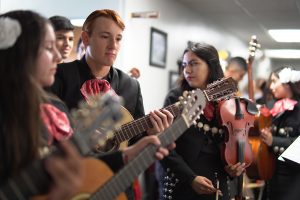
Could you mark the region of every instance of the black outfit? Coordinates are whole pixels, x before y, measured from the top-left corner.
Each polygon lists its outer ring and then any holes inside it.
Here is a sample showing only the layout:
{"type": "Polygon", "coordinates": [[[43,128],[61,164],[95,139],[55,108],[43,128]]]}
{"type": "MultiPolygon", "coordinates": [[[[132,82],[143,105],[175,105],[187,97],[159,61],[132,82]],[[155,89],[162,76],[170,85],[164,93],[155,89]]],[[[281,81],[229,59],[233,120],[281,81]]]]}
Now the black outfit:
{"type": "MultiPolygon", "coordinates": [[[[287,199],[289,200],[300,199],[299,183],[300,181],[300,165],[294,163],[286,162],[276,159],[275,171],[273,176],[267,185],[267,191],[269,199],[274,200],[282,200],[287,199]],[[296,191],[295,187],[298,183],[298,188],[296,191]],[[289,198],[286,197],[289,196],[289,198]]],[[[293,110],[288,110],[283,112],[279,114],[273,118],[272,132],[273,136],[273,142],[271,146],[277,158],[300,134],[300,103],[298,102],[295,106],[293,110]]]]}
{"type": "MultiPolygon", "coordinates": [[[[216,179],[215,174],[216,172],[220,183],[220,189],[223,193],[223,197],[219,197],[219,199],[229,199],[227,186],[228,176],[224,169],[224,165],[221,158],[220,146],[223,140],[222,135],[223,131],[220,127],[218,120],[216,119],[216,115],[215,113],[213,119],[209,121],[206,117],[202,115],[197,125],[189,128],[176,142],[176,147],[161,163],[166,173],[166,177],[162,177],[163,193],[163,199],[182,199],[186,200],[211,199],[215,199],[215,194],[209,195],[199,195],[192,189],[191,184],[196,176],[203,176],[211,180],[216,188],[216,179]]],[[[175,88],[170,91],[165,100],[165,106],[168,105],[173,104],[178,101],[178,97],[182,95],[183,91],[181,88],[175,88]]],[[[216,113],[216,108],[214,112],[216,113]]]]}
{"type": "MultiPolygon", "coordinates": [[[[51,91],[59,97],[59,98],[65,102],[69,109],[77,108],[79,101],[84,100],[84,98],[79,90],[85,81],[96,78],[92,74],[88,65],[84,57],[80,60],[76,60],[72,62],[68,63],[63,63],[59,64],[55,78],[55,82],[51,88],[51,91]]],[[[134,119],[144,116],[144,112],[143,101],[141,93],[140,86],[137,80],[132,78],[117,68],[111,67],[108,75],[104,77],[110,84],[116,93],[116,94],[124,98],[124,107],[130,112],[134,119]]]]}
{"type": "MultiPolygon", "coordinates": [[[[55,77],[55,81],[50,90],[61,99],[66,104],[69,109],[77,108],[79,102],[84,100],[84,98],[80,91],[82,85],[85,81],[96,78],[92,74],[84,56],[81,60],[76,60],[72,62],[59,64],[55,77]]],[[[109,74],[105,78],[110,84],[112,88],[113,88],[117,95],[123,97],[124,102],[124,106],[130,113],[134,119],[144,116],[144,110],[142,97],[140,87],[138,81],[130,77],[126,74],[117,68],[111,67],[109,74]]],[[[112,158],[108,155],[104,155],[100,157],[111,166],[114,172],[118,167],[114,170],[114,166],[120,166],[120,159],[123,159],[119,154],[116,159],[112,158]]]]}
{"type": "MultiPolygon", "coordinates": [[[[81,60],[76,60],[72,62],[59,64],[55,78],[55,82],[51,88],[51,91],[55,94],[62,100],[63,100],[70,109],[77,108],[79,102],[84,100],[84,96],[81,94],[80,90],[85,81],[95,78],[90,69],[85,59],[85,55],[81,60]]],[[[142,98],[140,86],[137,80],[132,78],[117,68],[111,67],[111,68],[108,74],[104,79],[108,81],[113,89],[117,95],[122,97],[124,102],[124,106],[130,113],[135,120],[145,115],[144,114],[143,100],[142,98]]],[[[109,156],[105,156],[100,158],[109,164],[115,172],[119,167],[119,161],[120,155],[114,160],[109,156]]],[[[129,144],[132,144],[146,133],[142,133],[129,141],[129,144]]],[[[128,190],[126,192],[128,199],[133,199],[133,193],[128,190]]]]}

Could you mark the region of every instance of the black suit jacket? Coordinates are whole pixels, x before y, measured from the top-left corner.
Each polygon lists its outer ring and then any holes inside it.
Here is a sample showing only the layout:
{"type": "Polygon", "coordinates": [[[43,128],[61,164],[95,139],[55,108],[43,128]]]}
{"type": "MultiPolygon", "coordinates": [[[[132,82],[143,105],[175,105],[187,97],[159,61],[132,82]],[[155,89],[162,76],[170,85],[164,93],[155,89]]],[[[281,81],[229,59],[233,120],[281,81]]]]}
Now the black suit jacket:
{"type": "MultiPolygon", "coordinates": [[[[88,80],[95,78],[92,74],[88,65],[84,57],[80,60],[76,60],[72,62],[59,64],[55,78],[55,82],[49,90],[63,100],[69,109],[77,108],[80,101],[85,100],[81,93],[80,89],[83,83],[88,80]]],[[[109,74],[105,78],[110,84],[112,88],[113,88],[117,95],[123,97],[124,102],[124,106],[130,113],[134,119],[144,116],[144,112],[143,101],[141,93],[140,86],[137,80],[132,78],[117,68],[111,67],[109,74]]],[[[103,160],[115,171],[123,164],[122,156],[120,152],[114,152],[106,155],[99,156],[103,160]],[[111,156],[112,153],[115,156],[111,156]]],[[[130,143],[136,142],[135,141],[144,134],[141,134],[135,138],[130,143]]]]}
{"type": "MultiPolygon", "coordinates": [[[[84,99],[80,91],[81,87],[85,81],[96,78],[92,74],[88,65],[84,57],[80,60],[76,60],[72,62],[59,64],[55,78],[55,81],[51,88],[52,92],[65,102],[69,109],[77,108],[79,102],[84,99]]],[[[144,116],[144,112],[143,101],[141,93],[140,85],[136,79],[132,78],[117,68],[111,67],[108,75],[104,77],[110,84],[116,93],[116,94],[124,98],[124,107],[130,112],[134,119],[144,116]]]]}
{"type": "MultiPolygon", "coordinates": [[[[166,186],[165,190],[166,199],[170,198],[175,199],[195,200],[198,199],[215,199],[215,195],[199,195],[192,189],[191,184],[193,180],[196,176],[203,176],[211,180],[215,184],[216,179],[215,176],[215,171],[218,175],[218,179],[220,180],[220,188],[223,194],[222,199],[229,199],[227,189],[227,174],[224,169],[224,165],[221,158],[220,146],[222,139],[219,134],[212,135],[211,129],[205,132],[204,129],[200,129],[195,126],[193,126],[184,132],[182,136],[177,139],[175,150],[171,152],[169,156],[164,159],[161,163],[165,171],[168,172],[166,177],[163,178],[163,185],[166,186]]],[[[165,106],[172,104],[178,101],[178,97],[182,95],[184,89],[180,88],[175,88],[170,91],[165,100],[165,106]]],[[[215,117],[209,122],[202,114],[199,122],[219,129],[220,127],[219,123],[215,117]]]]}

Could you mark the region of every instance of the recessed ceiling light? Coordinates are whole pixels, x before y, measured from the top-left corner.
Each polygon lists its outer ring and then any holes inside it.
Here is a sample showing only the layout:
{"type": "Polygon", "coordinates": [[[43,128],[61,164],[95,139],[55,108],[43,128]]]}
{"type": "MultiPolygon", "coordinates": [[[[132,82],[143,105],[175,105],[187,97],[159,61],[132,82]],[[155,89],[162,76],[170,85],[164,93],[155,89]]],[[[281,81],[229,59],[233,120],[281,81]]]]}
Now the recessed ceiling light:
{"type": "Polygon", "coordinates": [[[280,42],[300,42],[300,30],[298,29],[272,29],[268,31],[270,35],[275,41],[280,42]]]}
{"type": "Polygon", "coordinates": [[[267,49],[269,50],[265,50],[265,54],[267,57],[274,58],[292,59],[300,59],[300,50],[292,49],[267,49]]]}

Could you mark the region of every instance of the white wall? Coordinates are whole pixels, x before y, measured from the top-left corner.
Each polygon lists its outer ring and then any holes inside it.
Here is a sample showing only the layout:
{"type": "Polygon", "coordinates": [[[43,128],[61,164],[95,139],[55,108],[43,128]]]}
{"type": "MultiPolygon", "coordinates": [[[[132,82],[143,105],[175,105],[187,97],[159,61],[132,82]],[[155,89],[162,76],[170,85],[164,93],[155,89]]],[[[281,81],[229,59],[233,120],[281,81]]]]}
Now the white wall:
{"type": "Polygon", "coordinates": [[[141,84],[145,108],[146,112],[158,108],[162,107],[164,99],[168,91],[168,80],[169,70],[177,70],[176,60],[180,58],[185,47],[188,41],[203,41],[214,45],[216,48],[230,50],[234,55],[247,56],[247,45],[240,42],[232,36],[227,34],[210,24],[207,24],[194,12],[173,0],[128,0],[125,5],[125,11],[126,15],[124,16],[126,24],[125,38],[123,46],[123,66],[129,69],[132,65],[141,68],[141,76],[139,80],[141,84]],[[154,27],[168,33],[168,41],[167,64],[166,69],[157,68],[149,65],[150,39],[150,27],[154,27]],[[159,19],[134,19],[130,18],[130,12],[140,12],[142,11],[159,11],[161,15],[159,19]]]}
{"type": "Polygon", "coordinates": [[[142,76],[138,79],[141,85],[145,109],[146,113],[154,109],[162,107],[164,98],[168,91],[168,82],[169,70],[177,70],[176,60],[181,57],[181,55],[188,41],[201,41],[209,43],[213,45],[218,49],[230,50],[233,57],[237,55],[247,57],[247,44],[243,44],[233,36],[228,34],[211,24],[207,24],[197,13],[187,8],[182,4],[172,0],[90,0],[86,1],[80,0],[65,1],[61,0],[0,0],[0,12],[4,12],[15,9],[31,9],[43,14],[46,18],[55,15],[62,15],[71,18],[84,18],[92,11],[98,9],[107,8],[117,10],[124,20],[126,25],[123,40],[123,46],[117,60],[115,66],[127,71],[132,67],[139,67],[142,76]],[[168,33],[168,41],[167,64],[166,69],[157,68],[149,65],[150,39],[150,27],[154,27],[168,33]],[[160,11],[160,19],[134,19],[130,18],[130,13],[141,11],[160,11]]]}
{"type": "Polygon", "coordinates": [[[81,0],[0,0],[0,11],[3,12],[16,9],[29,9],[34,10],[42,14],[46,17],[49,17],[53,15],[62,15],[71,18],[85,18],[91,12],[97,9],[108,8],[117,10],[121,10],[122,4],[122,0],[87,0],[89,1],[81,0]]]}

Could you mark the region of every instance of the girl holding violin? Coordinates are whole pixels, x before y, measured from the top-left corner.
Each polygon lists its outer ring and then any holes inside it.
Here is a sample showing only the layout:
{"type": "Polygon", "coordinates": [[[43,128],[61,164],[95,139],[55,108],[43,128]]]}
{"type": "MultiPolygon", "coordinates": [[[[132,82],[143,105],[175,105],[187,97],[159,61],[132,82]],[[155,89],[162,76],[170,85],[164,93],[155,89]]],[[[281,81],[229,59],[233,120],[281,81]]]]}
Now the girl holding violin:
{"type": "MultiPolygon", "coordinates": [[[[270,80],[270,89],[276,101],[275,102],[273,108],[269,111],[273,118],[272,119],[272,126],[261,130],[261,138],[273,151],[277,157],[285,151],[289,146],[300,134],[300,82],[300,71],[297,71],[289,67],[285,67],[271,73],[270,80]]],[[[266,193],[269,199],[276,200],[288,199],[287,197],[291,189],[300,177],[300,172],[299,167],[293,165],[280,159],[276,159],[276,163],[274,175],[268,183],[266,189],[266,193]]],[[[293,199],[299,199],[299,195],[298,197],[290,197],[293,199]]]]}
{"type": "MultiPolygon", "coordinates": [[[[221,158],[220,147],[222,143],[223,137],[221,125],[218,119],[219,112],[217,108],[217,103],[208,103],[196,126],[190,127],[176,142],[176,149],[172,151],[168,157],[161,161],[164,170],[165,176],[161,178],[163,189],[162,199],[181,199],[190,200],[203,199],[208,200],[217,199],[229,199],[227,182],[229,177],[239,176],[245,169],[245,163],[238,163],[234,165],[230,165],[225,166],[221,158]]],[[[213,46],[203,43],[194,43],[184,50],[182,61],[182,73],[179,86],[171,90],[168,94],[165,100],[165,106],[175,103],[185,90],[201,89],[205,89],[208,84],[218,80],[224,76],[220,64],[217,50],[213,46]]]]}

